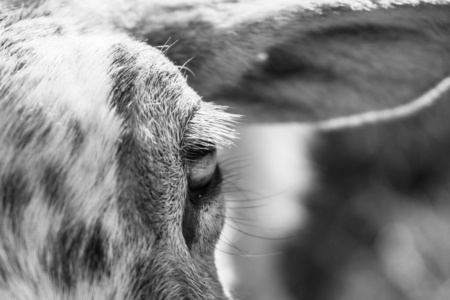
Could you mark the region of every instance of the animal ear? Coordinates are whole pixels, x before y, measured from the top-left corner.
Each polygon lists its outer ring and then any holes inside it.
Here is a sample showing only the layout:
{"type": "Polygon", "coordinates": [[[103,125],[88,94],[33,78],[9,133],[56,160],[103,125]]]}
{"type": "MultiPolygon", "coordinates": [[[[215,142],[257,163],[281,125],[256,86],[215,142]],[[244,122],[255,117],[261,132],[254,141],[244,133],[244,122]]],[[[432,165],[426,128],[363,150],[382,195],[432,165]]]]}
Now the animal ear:
{"type": "Polygon", "coordinates": [[[272,15],[225,25],[207,21],[190,22],[187,26],[169,26],[156,34],[144,36],[151,44],[161,45],[170,37],[177,42],[167,51],[167,55],[179,65],[191,60],[186,66],[193,74],[186,72],[191,85],[206,101],[213,101],[233,107],[239,113],[246,115],[249,121],[319,121],[366,112],[393,108],[412,101],[434,86],[443,78],[450,75],[450,5],[423,5],[414,6],[405,5],[386,8],[379,7],[368,11],[339,7],[310,11],[298,8],[278,12],[272,15]]]}

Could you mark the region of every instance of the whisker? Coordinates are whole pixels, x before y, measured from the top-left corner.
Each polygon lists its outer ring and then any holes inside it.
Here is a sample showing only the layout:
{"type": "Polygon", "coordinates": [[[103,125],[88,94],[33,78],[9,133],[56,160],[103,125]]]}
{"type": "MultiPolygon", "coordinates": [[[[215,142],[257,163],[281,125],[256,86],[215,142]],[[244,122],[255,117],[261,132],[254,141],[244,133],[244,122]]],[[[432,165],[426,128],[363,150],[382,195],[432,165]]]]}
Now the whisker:
{"type": "Polygon", "coordinates": [[[253,222],[257,223],[255,222],[260,222],[260,220],[248,219],[243,218],[239,218],[227,215],[219,215],[226,218],[227,219],[234,221],[244,221],[253,222]]]}
{"type": "Polygon", "coordinates": [[[231,207],[226,208],[232,210],[245,209],[253,209],[263,207],[267,205],[266,203],[265,205],[261,205],[247,206],[243,206],[231,207]]]}
{"type": "Polygon", "coordinates": [[[243,234],[256,238],[267,240],[277,241],[290,239],[295,237],[295,235],[288,236],[284,237],[266,237],[250,233],[249,233],[231,225],[225,221],[225,224],[231,228],[243,234]]]}

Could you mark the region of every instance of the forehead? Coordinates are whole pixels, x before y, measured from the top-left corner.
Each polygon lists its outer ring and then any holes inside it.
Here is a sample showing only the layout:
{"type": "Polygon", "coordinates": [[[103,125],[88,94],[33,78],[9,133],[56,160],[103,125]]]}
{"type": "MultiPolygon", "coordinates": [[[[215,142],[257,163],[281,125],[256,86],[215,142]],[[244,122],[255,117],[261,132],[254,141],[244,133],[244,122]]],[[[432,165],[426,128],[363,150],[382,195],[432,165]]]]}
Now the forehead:
{"type": "Polygon", "coordinates": [[[76,212],[76,218],[89,222],[100,215],[107,199],[116,197],[122,183],[130,179],[127,164],[135,163],[151,175],[144,174],[147,180],[151,177],[154,186],[159,185],[169,169],[179,177],[183,175],[181,151],[185,142],[194,142],[199,139],[218,144],[226,143],[227,132],[225,114],[213,105],[202,102],[199,96],[186,84],[186,80],[176,67],[158,50],[119,34],[81,30],[64,20],[50,17],[21,20],[0,28],[0,44],[4,45],[0,52],[0,70],[2,77],[0,88],[0,127],[4,129],[0,133],[0,164],[4,170],[27,170],[26,176],[35,199],[40,199],[45,190],[41,178],[61,178],[61,189],[71,197],[64,202],[65,208],[76,212]]]}
{"type": "Polygon", "coordinates": [[[136,129],[145,131],[143,127],[152,127],[156,130],[148,138],[155,140],[166,140],[168,134],[173,134],[177,143],[181,143],[181,136],[177,133],[188,125],[189,121],[201,107],[201,98],[188,87],[185,79],[176,67],[156,50],[145,45],[133,42],[113,45],[111,51],[110,72],[112,91],[111,104],[124,119],[126,123],[132,126],[137,125],[136,129]]]}
{"type": "Polygon", "coordinates": [[[231,117],[223,113],[223,108],[202,102],[199,96],[188,86],[184,77],[176,66],[172,63],[158,50],[142,43],[134,41],[127,36],[104,30],[90,30],[65,18],[47,16],[43,17],[36,16],[17,21],[0,28],[2,34],[0,38],[7,47],[0,54],[3,58],[0,64],[5,80],[11,82],[22,82],[22,85],[3,86],[11,101],[10,109],[15,110],[25,107],[27,111],[39,110],[46,115],[51,123],[65,123],[69,119],[77,119],[90,134],[113,142],[119,140],[124,131],[133,131],[145,137],[146,143],[153,148],[164,148],[178,151],[186,133],[190,139],[201,139],[220,145],[229,145],[228,139],[233,133],[226,128],[231,117]]]}
{"type": "Polygon", "coordinates": [[[5,73],[4,79],[12,81],[21,81],[22,85],[11,85],[12,91],[17,106],[25,105],[30,108],[40,107],[53,118],[59,119],[61,115],[72,116],[88,122],[100,123],[100,121],[113,122],[103,116],[116,112],[124,118],[131,118],[143,124],[167,115],[173,117],[164,121],[173,123],[169,126],[180,126],[188,121],[194,112],[200,108],[200,99],[187,85],[179,70],[157,50],[120,35],[104,33],[81,33],[61,20],[49,18],[38,18],[29,20],[24,20],[5,28],[0,28],[2,32],[1,40],[8,46],[0,54],[3,58],[0,67],[5,73]]]}

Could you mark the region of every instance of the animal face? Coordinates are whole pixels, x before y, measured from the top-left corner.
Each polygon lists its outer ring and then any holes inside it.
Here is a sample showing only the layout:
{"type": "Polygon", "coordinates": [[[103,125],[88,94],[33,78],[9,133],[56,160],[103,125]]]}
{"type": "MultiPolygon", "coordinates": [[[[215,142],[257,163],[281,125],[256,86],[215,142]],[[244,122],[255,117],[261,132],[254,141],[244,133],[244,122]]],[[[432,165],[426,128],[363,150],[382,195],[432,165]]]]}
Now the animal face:
{"type": "Polygon", "coordinates": [[[126,35],[88,25],[58,9],[49,2],[38,6],[7,9],[2,13],[0,29],[0,66],[1,80],[0,187],[0,299],[225,299],[214,265],[214,249],[223,225],[224,208],[221,191],[221,173],[215,153],[217,147],[228,145],[234,133],[227,127],[233,119],[219,107],[203,102],[188,86],[180,71],[157,50],[145,44],[134,41],[126,35]]]}

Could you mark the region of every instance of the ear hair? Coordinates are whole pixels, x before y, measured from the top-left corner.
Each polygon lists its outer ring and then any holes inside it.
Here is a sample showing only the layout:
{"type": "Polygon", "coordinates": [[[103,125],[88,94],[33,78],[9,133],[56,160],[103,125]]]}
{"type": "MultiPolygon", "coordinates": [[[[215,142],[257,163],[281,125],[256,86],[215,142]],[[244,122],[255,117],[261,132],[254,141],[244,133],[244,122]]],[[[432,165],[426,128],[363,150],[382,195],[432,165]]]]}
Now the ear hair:
{"type": "Polygon", "coordinates": [[[406,104],[398,106],[394,108],[386,109],[378,111],[371,111],[346,117],[340,117],[325,121],[315,124],[315,127],[320,130],[324,130],[328,131],[345,129],[355,127],[372,124],[392,121],[405,118],[418,113],[427,108],[435,104],[440,99],[442,95],[450,90],[450,75],[439,82],[439,83],[418,98],[406,104]]]}

